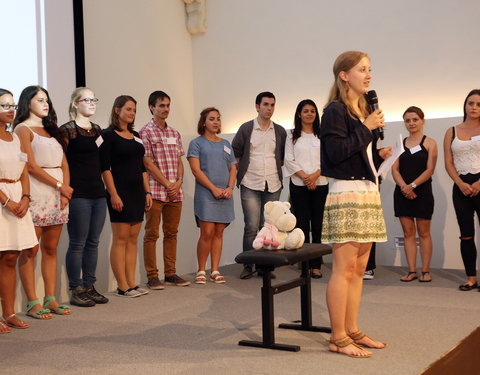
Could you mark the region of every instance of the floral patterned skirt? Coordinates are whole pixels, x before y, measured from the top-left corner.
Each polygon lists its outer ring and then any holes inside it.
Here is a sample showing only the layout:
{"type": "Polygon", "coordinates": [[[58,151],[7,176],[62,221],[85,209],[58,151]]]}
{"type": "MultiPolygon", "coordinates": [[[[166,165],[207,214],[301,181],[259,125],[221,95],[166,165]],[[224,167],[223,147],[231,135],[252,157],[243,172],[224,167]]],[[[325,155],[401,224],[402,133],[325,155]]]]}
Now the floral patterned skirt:
{"type": "MultiPolygon", "coordinates": [[[[60,192],[53,187],[41,182],[30,175],[30,187],[32,200],[30,204],[30,210],[34,226],[38,226],[40,227],[54,225],[63,224],[68,222],[68,216],[69,212],[68,205],[62,211],[60,208],[60,192]]],[[[63,174],[61,168],[44,168],[44,170],[58,181],[63,181],[63,174]]]]}
{"type": "Polygon", "coordinates": [[[351,241],[358,242],[383,242],[387,241],[386,229],[381,204],[380,195],[378,191],[342,191],[340,192],[330,192],[327,196],[323,220],[322,237],[322,243],[342,243],[351,241]]]}

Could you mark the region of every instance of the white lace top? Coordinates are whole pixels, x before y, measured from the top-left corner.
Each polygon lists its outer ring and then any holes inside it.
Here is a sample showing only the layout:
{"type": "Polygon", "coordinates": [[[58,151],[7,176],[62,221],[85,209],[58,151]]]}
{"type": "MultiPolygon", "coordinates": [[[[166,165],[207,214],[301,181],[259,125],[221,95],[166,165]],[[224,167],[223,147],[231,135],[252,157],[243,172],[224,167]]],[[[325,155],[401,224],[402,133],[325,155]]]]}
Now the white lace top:
{"type": "Polygon", "coordinates": [[[471,174],[475,174],[480,173],[480,139],[476,139],[478,138],[473,136],[474,140],[460,140],[456,135],[451,145],[452,152],[454,165],[456,170],[460,175],[471,174]]]}

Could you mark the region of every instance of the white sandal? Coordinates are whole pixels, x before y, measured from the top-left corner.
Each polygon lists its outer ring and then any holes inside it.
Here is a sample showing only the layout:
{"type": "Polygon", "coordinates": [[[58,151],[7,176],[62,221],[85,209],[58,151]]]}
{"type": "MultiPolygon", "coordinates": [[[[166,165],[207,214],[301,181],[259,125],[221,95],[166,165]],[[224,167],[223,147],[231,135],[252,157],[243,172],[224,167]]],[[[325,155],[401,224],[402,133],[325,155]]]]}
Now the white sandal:
{"type": "Polygon", "coordinates": [[[198,271],[195,278],[194,283],[197,284],[206,284],[206,272],[204,271],[198,271]]]}
{"type": "Polygon", "coordinates": [[[223,275],[221,275],[219,271],[213,271],[210,276],[210,281],[214,282],[215,283],[225,283],[226,281],[223,275]]]}

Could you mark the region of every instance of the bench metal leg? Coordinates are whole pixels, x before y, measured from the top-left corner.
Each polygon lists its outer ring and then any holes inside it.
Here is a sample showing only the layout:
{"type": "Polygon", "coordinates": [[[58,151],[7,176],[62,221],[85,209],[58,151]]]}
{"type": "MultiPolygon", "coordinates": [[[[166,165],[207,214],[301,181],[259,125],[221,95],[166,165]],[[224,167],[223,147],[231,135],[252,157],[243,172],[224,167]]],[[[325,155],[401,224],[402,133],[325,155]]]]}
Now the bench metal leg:
{"type": "Polygon", "coordinates": [[[239,341],[239,345],[244,346],[248,346],[280,350],[298,352],[301,347],[296,345],[278,344],[275,343],[274,322],[274,300],[275,288],[272,287],[271,282],[271,272],[273,271],[273,267],[268,268],[263,267],[259,269],[263,270],[263,284],[261,292],[262,300],[262,331],[263,341],[259,341],[243,340],[239,341]]]}
{"type": "Polygon", "coordinates": [[[304,281],[300,287],[301,291],[301,324],[289,323],[283,323],[279,325],[279,328],[299,330],[307,331],[322,332],[331,333],[331,328],[327,327],[317,326],[312,326],[312,315],[311,292],[311,278],[309,274],[309,261],[303,261],[302,266],[301,277],[304,281]]]}

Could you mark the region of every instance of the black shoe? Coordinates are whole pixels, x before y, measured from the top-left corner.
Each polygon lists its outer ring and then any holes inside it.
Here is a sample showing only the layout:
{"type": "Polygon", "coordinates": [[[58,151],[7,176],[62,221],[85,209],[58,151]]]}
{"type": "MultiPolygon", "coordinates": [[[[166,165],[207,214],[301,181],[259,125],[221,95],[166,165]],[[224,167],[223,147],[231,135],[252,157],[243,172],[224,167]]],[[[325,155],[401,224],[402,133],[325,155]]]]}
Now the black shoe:
{"type": "Polygon", "coordinates": [[[84,307],[91,307],[95,306],[96,302],[92,299],[91,299],[82,286],[78,286],[71,290],[71,294],[70,303],[77,306],[84,307]]]}
{"type": "Polygon", "coordinates": [[[478,283],[476,282],[473,284],[463,284],[459,286],[459,290],[464,291],[469,291],[478,288],[478,283]]]}
{"type": "Polygon", "coordinates": [[[109,299],[97,292],[93,285],[91,288],[85,290],[85,292],[89,298],[98,304],[105,304],[109,302],[109,299]]]}
{"type": "Polygon", "coordinates": [[[252,267],[247,267],[249,266],[245,267],[244,268],[240,275],[240,279],[249,279],[253,276],[255,272],[252,269],[252,267]]]}
{"type": "MultiPolygon", "coordinates": [[[[263,277],[263,276],[265,272],[261,270],[258,270],[257,273],[259,277],[263,277]]],[[[276,279],[276,275],[272,272],[270,273],[271,279],[276,279]]]]}

